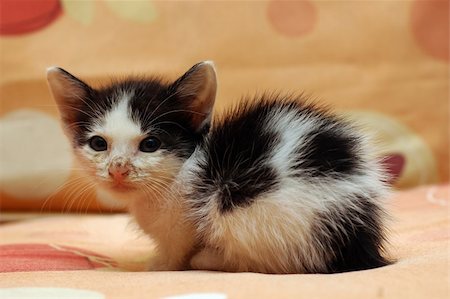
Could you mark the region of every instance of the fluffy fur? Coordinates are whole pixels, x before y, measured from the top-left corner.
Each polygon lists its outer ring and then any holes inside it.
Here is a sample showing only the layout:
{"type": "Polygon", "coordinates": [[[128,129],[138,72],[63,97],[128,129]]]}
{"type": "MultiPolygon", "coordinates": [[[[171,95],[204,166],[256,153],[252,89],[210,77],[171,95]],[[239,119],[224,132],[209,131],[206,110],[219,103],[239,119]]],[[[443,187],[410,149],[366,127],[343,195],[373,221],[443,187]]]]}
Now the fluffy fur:
{"type": "Polygon", "coordinates": [[[385,214],[381,200],[387,192],[379,161],[372,157],[369,142],[353,125],[307,103],[302,98],[267,96],[245,101],[226,113],[210,127],[211,114],[216,92],[216,77],[212,63],[206,62],[196,65],[171,84],[154,78],[125,80],[96,90],[58,67],[48,71],[50,87],[60,110],[65,130],[73,145],[77,157],[94,177],[119,198],[126,200],[130,211],[142,229],[158,242],[159,256],[148,266],[152,270],[200,269],[272,273],[329,273],[365,269],[386,265],[389,261],[383,256],[385,214]],[[150,136],[161,141],[160,147],[152,153],[139,151],[140,143],[150,136]],[[108,148],[99,152],[92,149],[89,142],[93,136],[101,136],[108,144],[108,148]],[[127,169],[126,176],[118,180],[111,176],[111,166],[127,169]]]}
{"type": "Polygon", "coordinates": [[[190,204],[189,212],[207,252],[200,253],[192,259],[192,267],[200,269],[221,269],[227,271],[247,271],[269,273],[328,273],[364,269],[385,265],[388,261],[381,255],[384,239],[384,212],[380,204],[386,190],[378,163],[371,157],[367,142],[351,125],[312,106],[303,103],[301,99],[265,97],[251,101],[255,104],[243,104],[224,115],[221,121],[215,124],[210,132],[185,165],[185,171],[181,176],[189,190],[186,198],[190,204]]]}

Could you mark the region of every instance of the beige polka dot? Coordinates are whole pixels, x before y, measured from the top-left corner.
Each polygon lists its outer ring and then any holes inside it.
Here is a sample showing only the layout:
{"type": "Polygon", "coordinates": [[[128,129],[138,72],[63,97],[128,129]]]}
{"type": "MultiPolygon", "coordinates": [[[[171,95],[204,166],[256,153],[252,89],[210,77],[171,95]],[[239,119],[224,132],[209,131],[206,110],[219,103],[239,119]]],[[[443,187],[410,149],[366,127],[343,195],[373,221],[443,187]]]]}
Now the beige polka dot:
{"type": "Polygon", "coordinates": [[[157,16],[155,8],[152,1],[127,1],[106,0],[104,3],[116,14],[124,19],[136,22],[147,23],[153,21],[157,16]]]}
{"type": "Polygon", "coordinates": [[[86,1],[61,0],[64,9],[64,13],[76,20],[85,25],[92,23],[94,16],[95,12],[95,8],[96,2],[86,1]]]}
{"type": "Polygon", "coordinates": [[[435,183],[438,179],[436,161],[430,148],[421,137],[404,125],[395,119],[383,114],[366,111],[353,111],[344,113],[344,115],[356,122],[368,134],[372,136],[376,144],[375,150],[379,156],[388,155],[394,153],[400,153],[405,157],[406,161],[404,169],[395,186],[403,188],[410,187],[422,184],[428,184],[435,183]]]}
{"type": "Polygon", "coordinates": [[[69,178],[72,161],[72,157],[69,143],[56,119],[43,113],[26,109],[13,112],[0,119],[0,190],[14,197],[26,199],[44,199],[52,194],[69,178]]]}

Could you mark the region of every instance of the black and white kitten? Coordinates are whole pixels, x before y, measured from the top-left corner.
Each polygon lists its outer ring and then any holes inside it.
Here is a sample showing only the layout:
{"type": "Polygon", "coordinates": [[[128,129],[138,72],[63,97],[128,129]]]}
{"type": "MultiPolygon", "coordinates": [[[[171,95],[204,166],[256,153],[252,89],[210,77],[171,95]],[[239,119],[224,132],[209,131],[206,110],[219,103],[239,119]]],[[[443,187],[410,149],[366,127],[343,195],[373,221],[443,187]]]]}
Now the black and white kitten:
{"type": "Polygon", "coordinates": [[[372,268],[388,264],[387,258],[383,257],[385,211],[380,203],[387,191],[379,161],[373,156],[368,139],[350,124],[297,98],[263,97],[241,104],[226,113],[210,127],[211,115],[217,88],[215,71],[212,62],[203,62],[196,65],[173,83],[156,78],[132,78],[113,83],[109,86],[95,89],[60,68],[49,68],[48,73],[49,86],[58,105],[65,131],[72,142],[76,156],[90,174],[108,190],[127,202],[129,210],[143,230],[158,243],[158,256],[151,261],[150,270],[200,269],[273,273],[329,273],[372,268]]]}

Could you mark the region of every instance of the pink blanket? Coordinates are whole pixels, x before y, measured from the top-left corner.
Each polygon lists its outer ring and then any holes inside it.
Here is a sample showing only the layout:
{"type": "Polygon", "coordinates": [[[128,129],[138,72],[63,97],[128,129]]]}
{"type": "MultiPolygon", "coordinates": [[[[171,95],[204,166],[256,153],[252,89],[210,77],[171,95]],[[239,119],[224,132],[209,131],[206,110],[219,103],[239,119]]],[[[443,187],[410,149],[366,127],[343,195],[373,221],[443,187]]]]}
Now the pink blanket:
{"type": "Polygon", "coordinates": [[[160,272],[140,272],[144,269],[146,259],[152,256],[152,241],[138,232],[127,215],[57,215],[7,223],[0,226],[0,273],[0,298],[160,298],[168,296],[179,296],[195,293],[197,297],[181,297],[186,298],[392,298],[449,298],[449,242],[450,236],[449,217],[449,185],[424,187],[396,193],[388,202],[393,217],[389,249],[391,256],[398,260],[394,265],[371,270],[329,275],[267,275],[252,273],[227,273],[200,271],[160,272]]]}

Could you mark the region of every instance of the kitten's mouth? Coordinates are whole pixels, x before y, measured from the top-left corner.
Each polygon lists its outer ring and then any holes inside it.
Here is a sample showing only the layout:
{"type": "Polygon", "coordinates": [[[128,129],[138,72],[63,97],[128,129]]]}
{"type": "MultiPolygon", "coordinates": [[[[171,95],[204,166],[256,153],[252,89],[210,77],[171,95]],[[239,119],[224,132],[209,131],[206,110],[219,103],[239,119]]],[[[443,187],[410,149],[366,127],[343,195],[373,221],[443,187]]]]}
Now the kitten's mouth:
{"type": "Polygon", "coordinates": [[[109,185],[109,186],[113,191],[120,192],[128,192],[136,190],[136,187],[126,183],[122,182],[116,182],[112,181],[109,185]]]}
{"type": "Polygon", "coordinates": [[[116,185],[112,188],[116,191],[123,192],[127,192],[135,190],[136,188],[128,186],[120,185],[116,185]]]}

